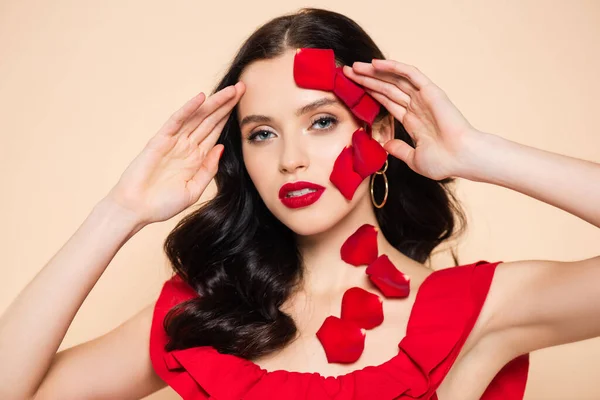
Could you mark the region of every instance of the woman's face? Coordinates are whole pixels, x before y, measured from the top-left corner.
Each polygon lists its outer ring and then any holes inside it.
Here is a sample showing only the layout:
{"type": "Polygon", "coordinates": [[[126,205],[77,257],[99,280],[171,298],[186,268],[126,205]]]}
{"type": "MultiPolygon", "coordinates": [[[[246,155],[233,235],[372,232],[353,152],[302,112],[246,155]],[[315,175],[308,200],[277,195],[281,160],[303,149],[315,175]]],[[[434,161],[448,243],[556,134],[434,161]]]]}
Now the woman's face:
{"type": "Polygon", "coordinates": [[[310,235],[322,232],[332,227],[354,209],[360,202],[369,201],[369,179],[363,180],[351,201],[347,200],[329,179],[336,159],[344,147],[351,144],[352,134],[362,124],[333,92],[305,89],[297,86],[293,77],[294,49],[275,59],[258,61],[251,64],[244,70],[240,78],[246,85],[246,90],[238,104],[237,110],[240,123],[243,158],[249,175],[268,209],[284,224],[299,235],[310,235]],[[297,181],[311,182],[325,188],[317,201],[309,205],[286,206],[280,198],[280,190],[284,184],[297,181]],[[305,107],[317,101],[325,103],[314,107],[305,107]]]}

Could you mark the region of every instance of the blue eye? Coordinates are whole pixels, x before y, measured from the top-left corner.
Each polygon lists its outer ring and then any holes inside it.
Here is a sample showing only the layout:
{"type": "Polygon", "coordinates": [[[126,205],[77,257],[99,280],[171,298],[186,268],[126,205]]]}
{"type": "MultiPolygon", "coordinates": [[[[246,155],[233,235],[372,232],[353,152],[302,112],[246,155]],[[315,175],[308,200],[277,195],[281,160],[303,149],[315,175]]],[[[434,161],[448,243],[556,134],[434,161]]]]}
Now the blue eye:
{"type": "MultiPolygon", "coordinates": [[[[260,142],[265,140],[255,140],[253,139],[263,134],[268,134],[272,133],[272,132],[265,130],[261,130],[256,132],[255,133],[248,137],[248,141],[251,142],[260,142]]],[[[264,138],[265,139],[266,141],[266,138],[264,138]]]]}
{"type": "Polygon", "coordinates": [[[325,121],[330,123],[331,124],[325,127],[321,127],[321,129],[326,130],[332,129],[338,121],[336,118],[329,116],[325,116],[327,117],[320,117],[315,120],[312,121],[312,125],[325,121]]]}
{"type": "MultiPolygon", "coordinates": [[[[330,116],[323,117],[319,117],[311,121],[311,127],[318,123],[321,125],[317,130],[329,130],[333,129],[338,122],[337,118],[330,116]],[[326,126],[322,125],[324,122],[326,126]]],[[[247,139],[248,142],[253,143],[266,141],[267,138],[263,136],[261,137],[265,140],[255,140],[256,137],[263,135],[273,134],[273,132],[266,130],[259,130],[249,136],[247,139]]]]}

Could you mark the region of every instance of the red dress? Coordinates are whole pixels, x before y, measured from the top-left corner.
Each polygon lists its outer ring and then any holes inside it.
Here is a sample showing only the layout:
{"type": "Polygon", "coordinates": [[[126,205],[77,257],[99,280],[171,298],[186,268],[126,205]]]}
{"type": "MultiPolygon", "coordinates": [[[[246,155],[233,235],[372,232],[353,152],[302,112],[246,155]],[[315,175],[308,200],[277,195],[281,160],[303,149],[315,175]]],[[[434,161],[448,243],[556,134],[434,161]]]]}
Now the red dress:
{"type": "MultiPolygon", "coordinates": [[[[380,365],[365,367],[340,376],[323,376],[318,373],[298,372],[282,370],[266,371],[251,361],[234,355],[218,353],[212,346],[202,346],[165,352],[163,348],[168,340],[162,326],[165,314],[172,306],[197,295],[193,289],[177,276],[166,281],[155,306],[150,337],[150,357],[155,372],[185,400],[214,399],[222,400],[249,399],[309,399],[313,400],[332,399],[342,400],[351,399],[410,399],[437,400],[436,390],[449,370],[476,321],[488,292],[498,262],[479,261],[475,263],[435,271],[428,276],[419,287],[409,319],[405,337],[400,340],[398,354],[380,365]]],[[[481,398],[485,400],[515,400],[523,398],[529,368],[529,354],[524,354],[507,363],[494,378],[481,398]]]]}

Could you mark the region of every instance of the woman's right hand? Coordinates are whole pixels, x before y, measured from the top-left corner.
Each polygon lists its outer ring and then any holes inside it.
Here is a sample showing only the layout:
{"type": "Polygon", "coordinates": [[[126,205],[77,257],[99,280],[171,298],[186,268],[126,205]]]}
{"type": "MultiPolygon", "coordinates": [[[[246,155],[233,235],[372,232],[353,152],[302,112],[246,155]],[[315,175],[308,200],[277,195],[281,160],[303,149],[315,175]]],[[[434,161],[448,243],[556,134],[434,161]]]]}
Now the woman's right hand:
{"type": "Polygon", "coordinates": [[[189,101],[169,118],[160,130],[150,139],[145,147],[123,173],[118,182],[104,199],[114,203],[132,216],[140,226],[166,220],[176,215],[197,201],[217,172],[219,160],[224,148],[223,144],[215,145],[232,110],[246,90],[242,81],[235,85],[226,87],[208,98],[201,92],[189,101]]]}

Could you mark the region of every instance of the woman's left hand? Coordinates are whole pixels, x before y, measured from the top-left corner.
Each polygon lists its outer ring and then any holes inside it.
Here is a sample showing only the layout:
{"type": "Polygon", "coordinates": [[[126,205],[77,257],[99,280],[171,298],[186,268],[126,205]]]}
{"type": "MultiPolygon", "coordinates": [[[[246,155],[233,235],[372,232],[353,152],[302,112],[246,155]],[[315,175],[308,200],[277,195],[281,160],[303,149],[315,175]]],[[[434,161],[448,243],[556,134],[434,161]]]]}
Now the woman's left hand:
{"type": "Polygon", "coordinates": [[[474,129],[449,99],[444,91],[437,86],[415,67],[392,60],[382,60],[374,59],[371,63],[355,62],[352,67],[344,66],[343,71],[347,77],[364,87],[367,92],[387,109],[404,127],[415,143],[415,149],[402,140],[394,139],[388,141],[383,145],[388,153],[405,162],[412,170],[431,179],[438,180],[459,175],[465,166],[467,157],[466,146],[482,133],[474,129]]]}

